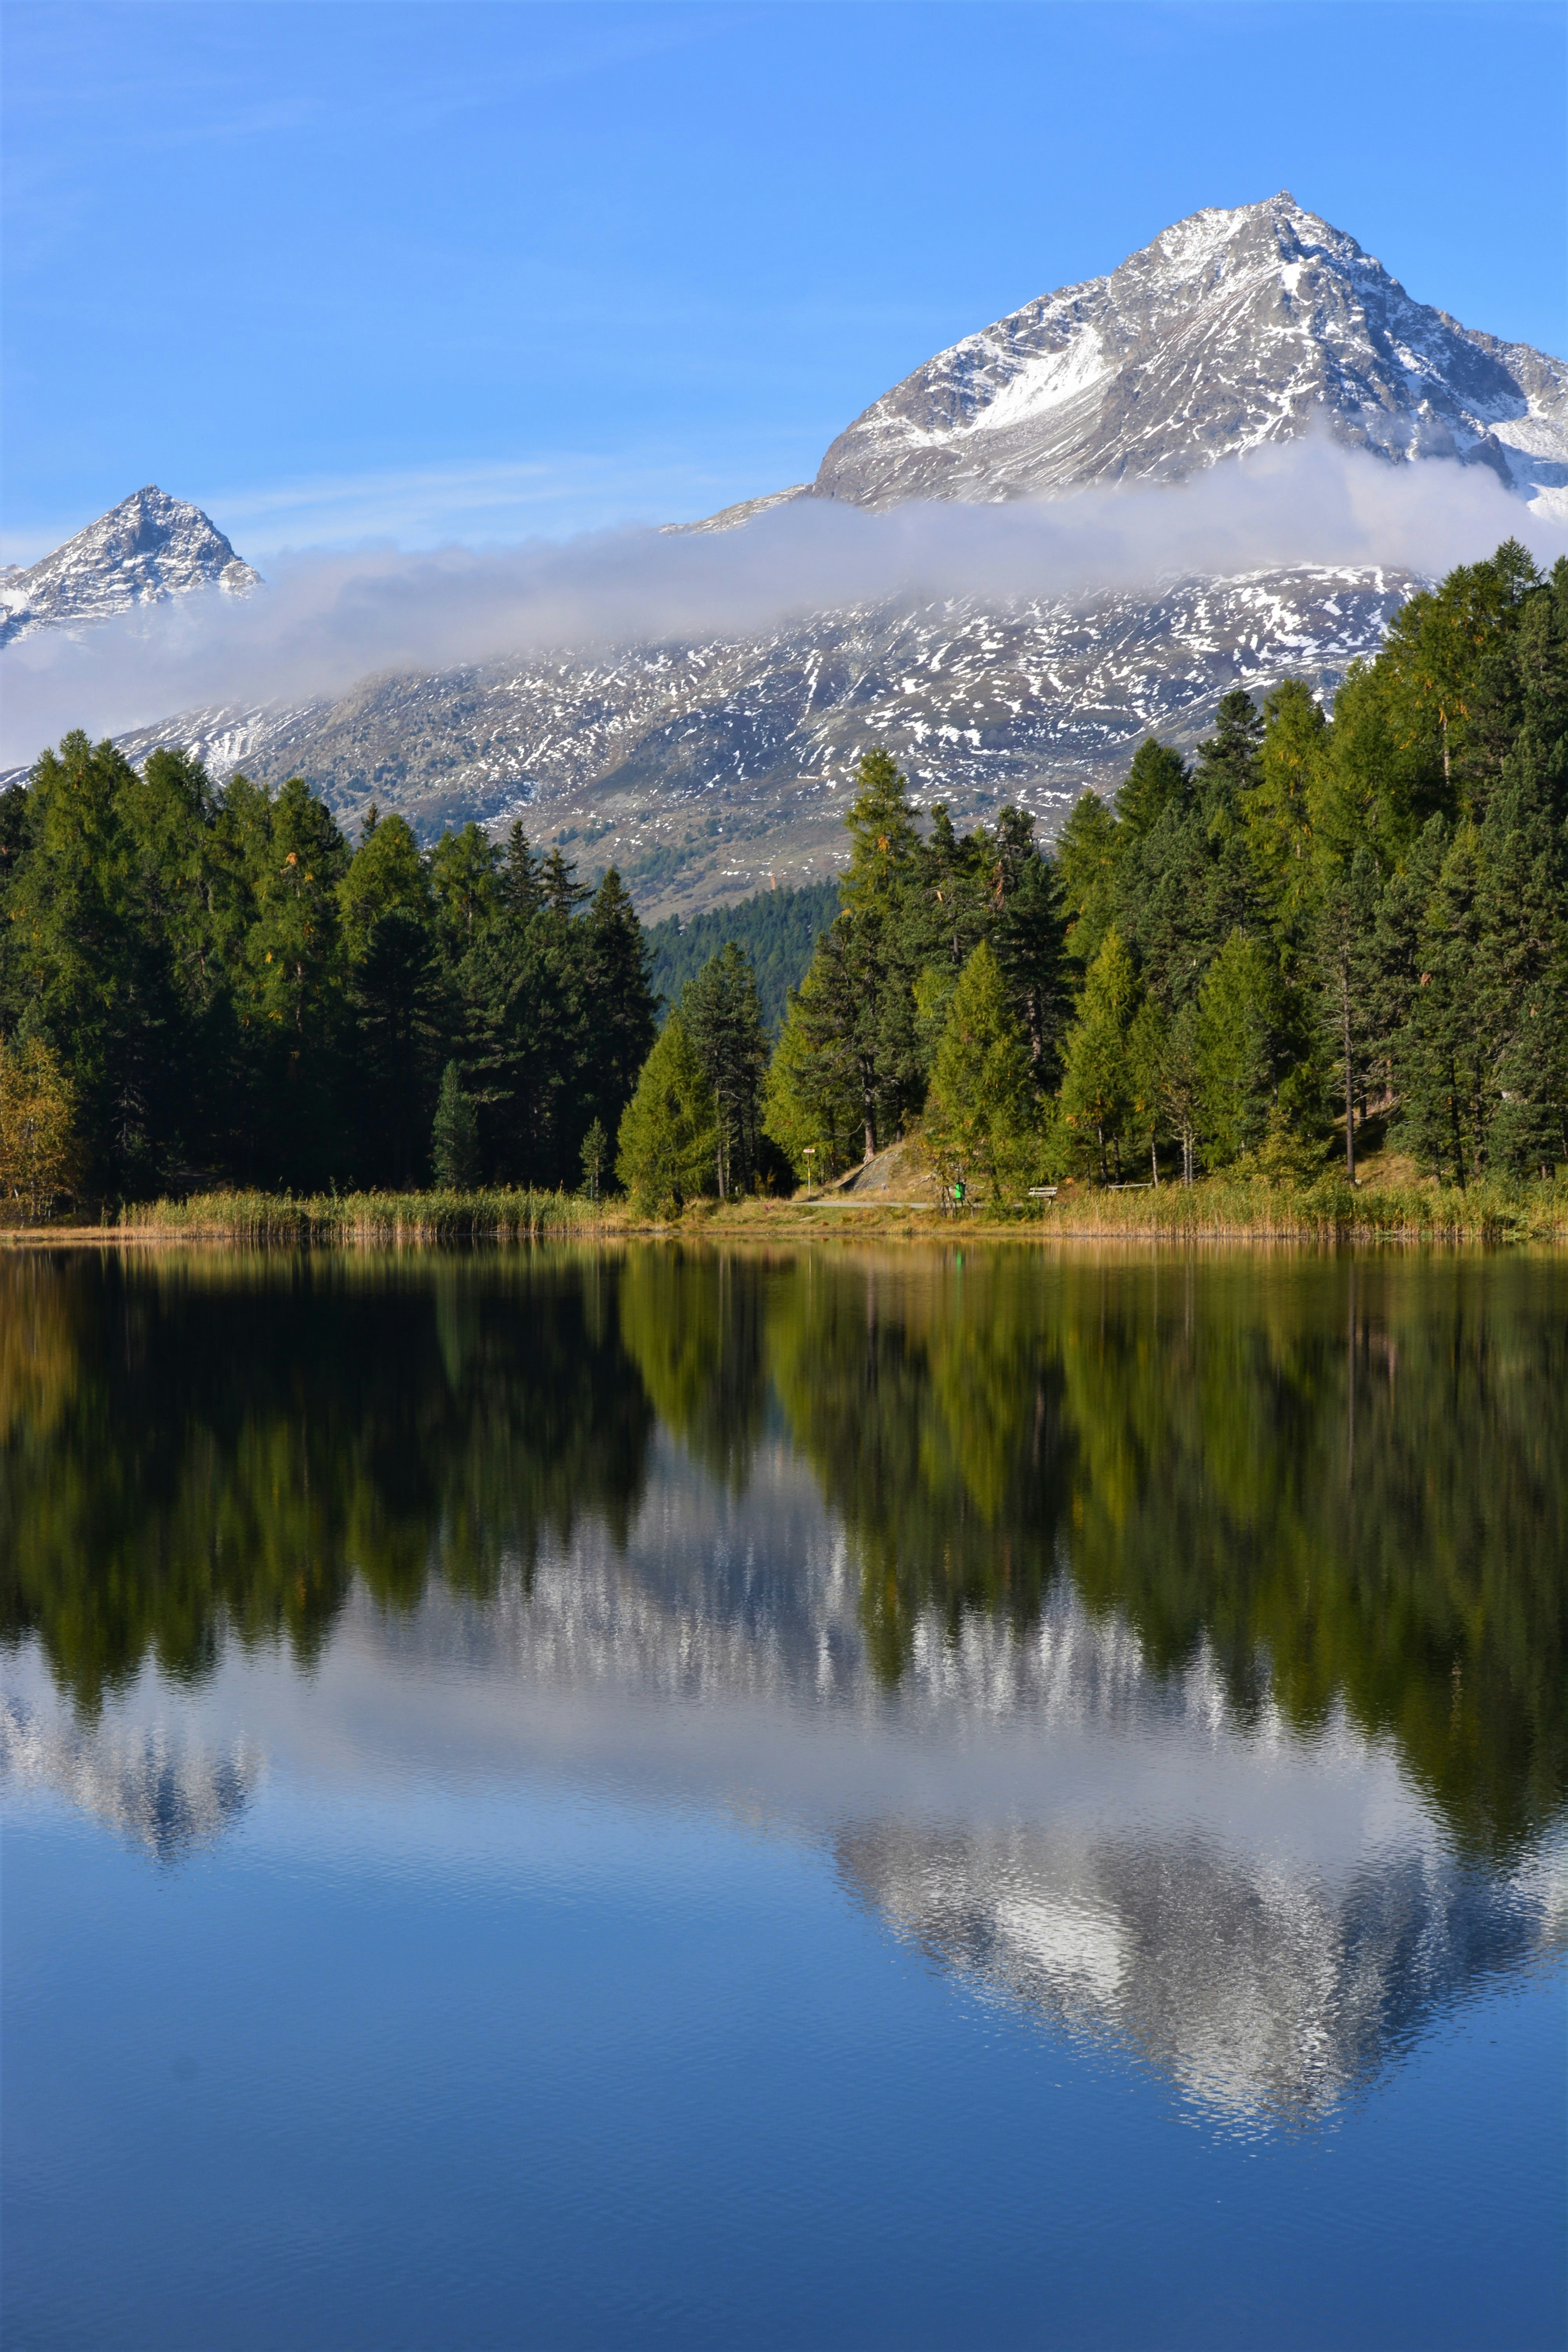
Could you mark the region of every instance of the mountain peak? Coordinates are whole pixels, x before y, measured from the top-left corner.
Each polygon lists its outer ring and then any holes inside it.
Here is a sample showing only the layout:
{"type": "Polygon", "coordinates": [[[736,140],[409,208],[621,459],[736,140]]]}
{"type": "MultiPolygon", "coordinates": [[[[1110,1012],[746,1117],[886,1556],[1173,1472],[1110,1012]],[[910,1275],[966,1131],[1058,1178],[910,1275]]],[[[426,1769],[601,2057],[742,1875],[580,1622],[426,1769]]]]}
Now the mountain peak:
{"type": "Polygon", "coordinates": [[[260,584],[259,575],[237,556],[230,541],[200,509],[148,483],[125,499],[28,570],[10,570],[0,582],[0,646],[47,626],[71,626],[108,618],[142,604],[156,603],[207,587],[243,596],[260,584]]]}
{"type": "Polygon", "coordinates": [[[1340,442],[1397,462],[1432,456],[1486,465],[1528,502],[1568,514],[1568,366],[1536,351],[1465,329],[1445,312],[1416,302],[1353,238],[1282,192],[1249,206],[1205,208],[1171,226],[1106,276],[1047,293],[934,357],[873,404],[828,448],[813,492],[873,509],[920,497],[986,501],[1058,493],[1097,479],[1175,479],[1247,449],[1324,427],[1340,442]]]}

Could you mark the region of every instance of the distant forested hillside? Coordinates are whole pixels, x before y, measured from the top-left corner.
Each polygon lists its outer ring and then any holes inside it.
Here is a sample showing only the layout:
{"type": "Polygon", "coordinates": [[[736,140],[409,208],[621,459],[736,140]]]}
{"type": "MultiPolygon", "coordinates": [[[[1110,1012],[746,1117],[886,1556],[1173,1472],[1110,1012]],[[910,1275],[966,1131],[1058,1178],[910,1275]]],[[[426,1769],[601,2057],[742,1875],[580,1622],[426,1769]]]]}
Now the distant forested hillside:
{"type": "Polygon", "coordinates": [[[792,889],[774,890],[698,915],[682,927],[676,917],[648,928],[646,937],[653,955],[652,983],[669,1006],[679,1003],[682,989],[727,942],[733,940],[752,957],[764,1024],[775,1036],[783,1020],[787,991],[801,981],[811,963],[818,935],[831,923],[839,909],[837,880],[792,889]]]}

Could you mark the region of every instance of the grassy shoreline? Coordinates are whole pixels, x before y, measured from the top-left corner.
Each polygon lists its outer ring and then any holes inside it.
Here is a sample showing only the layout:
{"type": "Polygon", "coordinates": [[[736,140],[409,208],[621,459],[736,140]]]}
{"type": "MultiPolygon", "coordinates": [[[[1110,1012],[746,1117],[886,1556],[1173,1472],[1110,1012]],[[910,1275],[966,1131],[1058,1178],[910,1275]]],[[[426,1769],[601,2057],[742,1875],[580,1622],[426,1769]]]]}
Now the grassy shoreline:
{"type": "Polygon", "coordinates": [[[1124,1192],[1066,1186],[1053,1203],[1009,1208],[981,1202],[956,1220],[928,1205],[843,1196],[697,1203],[673,1222],[641,1219],[625,1202],[592,1202],[577,1195],[520,1189],[302,1196],[224,1191],[127,1206],[107,1223],[60,1223],[0,1228],[0,1244],[211,1242],[301,1246],[395,1246],[651,1236],[770,1241],[847,1240],[860,1236],[1032,1241],[1110,1240],[1162,1242],[1440,1243],[1568,1242],[1568,1177],[1520,1188],[1490,1179],[1466,1189],[1418,1181],[1352,1187],[1336,1177],[1304,1189],[1271,1188],[1259,1181],[1208,1177],[1191,1186],[1124,1192]]]}
{"type": "Polygon", "coordinates": [[[525,1241],[597,1231],[603,1212],[573,1195],[524,1189],[495,1188],[473,1192],[374,1192],[300,1196],[249,1191],[219,1191],[123,1206],[108,1223],[5,1228],[3,1240],[110,1240],[119,1242],[186,1240],[317,1245],[486,1240],[525,1241]]]}

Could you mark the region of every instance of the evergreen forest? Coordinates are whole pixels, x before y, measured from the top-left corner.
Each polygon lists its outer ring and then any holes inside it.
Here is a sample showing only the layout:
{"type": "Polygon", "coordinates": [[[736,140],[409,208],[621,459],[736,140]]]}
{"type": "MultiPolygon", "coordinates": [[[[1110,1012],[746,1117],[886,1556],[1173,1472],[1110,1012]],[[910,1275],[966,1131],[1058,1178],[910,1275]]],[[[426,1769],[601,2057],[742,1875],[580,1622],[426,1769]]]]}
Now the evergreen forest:
{"type": "Polygon", "coordinates": [[[892,761],[877,753],[863,761],[839,908],[790,1007],[768,1081],[766,1127],[799,1170],[806,1144],[841,1168],[920,1121],[939,1164],[980,1173],[1003,1193],[1040,1177],[1155,1183],[1238,1165],[1277,1182],[1313,1182],[1336,1158],[1351,1178],[1369,1123],[1412,1156],[1419,1170],[1461,1187],[1488,1172],[1528,1181],[1568,1162],[1568,560],[1545,578],[1511,541],[1406,602],[1374,662],[1352,667],[1328,713],[1300,681],[1284,682],[1262,704],[1235,689],[1191,762],[1151,738],[1139,748],[1112,805],[1086,790],[1050,856],[1036,848],[1030,819],[1014,810],[959,838],[938,803],[923,833],[892,761]]]}
{"type": "Polygon", "coordinates": [[[500,1171],[514,1185],[576,1186],[589,1133],[613,1133],[655,1035],[655,1006],[643,929],[614,868],[591,894],[557,850],[537,856],[518,825],[499,846],[471,824],[423,851],[404,819],[371,811],[352,850],[324,803],[296,778],[273,795],[237,774],[220,792],[189,755],[160,750],[134,769],[113,746],[73,734],[0,801],[0,1010],[13,1130],[52,1077],[73,1112],[76,1189],[90,1202],[215,1182],[302,1190],[438,1181],[463,1188],[500,1171]]]}
{"type": "Polygon", "coordinates": [[[770,1037],[777,1037],[790,992],[809,966],[818,936],[837,912],[838,887],[835,881],[771,890],[681,919],[674,916],[647,928],[654,989],[668,1007],[679,1003],[684,985],[731,941],[751,958],[754,971],[763,1019],[770,1037]]]}
{"type": "Polygon", "coordinates": [[[404,819],[370,814],[353,847],[300,779],[271,794],[237,774],[220,791],[189,755],[161,750],[136,769],[111,745],[72,734],[0,799],[0,1177],[10,1214],[223,1184],[280,1189],[500,1185],[626,1190],[646,1213],[828,1175],[917,1130],[946,1179],[976,1178],[998,1200],[1046,1181],[1161,1184],[1235,1168],[1278,1184],[1311,1185],[1386,1139],[1425,1172],[1461,1188],[1489,1175],[1528,1185],[1568,1163],[1568,560],[1544,577],[1515,541],[1405,603],[1374,662],[1352,667],[1327,711],[1300,682],[1226,696],[1192,760],[1152,738],[1140,747],[1112,803],[1086,789],[1050,850],[1017,808],[960,835],[940,799],[921,812],[885,751],[861,759],[841,881],[645,931],[614,868],[590,891],[557,847],[541,857],[517,825],[500,845],[471,824],[423,850],[404,819]]]}

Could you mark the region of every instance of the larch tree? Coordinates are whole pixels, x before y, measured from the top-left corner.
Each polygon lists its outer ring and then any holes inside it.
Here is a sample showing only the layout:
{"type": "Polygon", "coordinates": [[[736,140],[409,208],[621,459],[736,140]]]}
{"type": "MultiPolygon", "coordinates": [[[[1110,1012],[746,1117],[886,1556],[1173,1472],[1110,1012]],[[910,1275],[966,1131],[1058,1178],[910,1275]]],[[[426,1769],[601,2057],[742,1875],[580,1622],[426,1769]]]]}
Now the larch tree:
{"type": "Polygon", "coordinates": [[[619,1126],[616,1164],[617,1177],[641,1213],[649,1215],[672,1215],[711,1189],[717,1162],[719,1119],[712,1092],[680,1013],[672,1013],[652,1048],[619,1126]]]}
{"type": "Polygon", "coordinates": [[[1027,1036],[1010,1004],[1002,970],[989,944],[983,940],[965,962],[952,999],[934,1064],[925,1115],[925,1142],[949,1179],[978,1170],[996,1197],[1007,1197],[1027,1181],[1037,1109],[1027,1036]]]}

